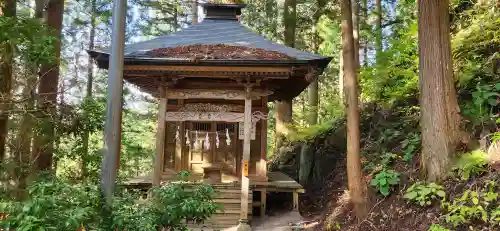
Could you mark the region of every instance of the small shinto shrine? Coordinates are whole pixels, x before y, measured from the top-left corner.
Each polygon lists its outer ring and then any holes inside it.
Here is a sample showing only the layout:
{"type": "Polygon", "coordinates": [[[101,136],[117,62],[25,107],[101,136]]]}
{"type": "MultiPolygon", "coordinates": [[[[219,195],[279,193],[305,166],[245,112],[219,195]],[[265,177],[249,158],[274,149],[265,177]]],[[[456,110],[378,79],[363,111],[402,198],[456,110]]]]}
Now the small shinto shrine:
{"type": "MultiPolygon", "coordinates": [[[[150,175],[131,180],[129,184],[146,186],[157,185],[170,180],[175,180],[179,171],[190,171],[192,180],[204,181],[213,185],[222,195],[214,200],[223,204],[225,208],[223,213],[214,215],[210,222],[215,227],[221,228],[238,225],[239,221],[250,221],[252,217],[252,207],[260,207],[260,216],[265,214],[267,192],[288,192],[293,194],[293,207],[297,209],[298,193],[304,192],[302,186],[281,172],[267,172],[267,132],[268,102],[278,100],[288,100],[297,96],[314,80],[321,74],[332,58],[304,52],[270,41],[241,24],[239,18],[245,5],[237,4],[203,4],[205,16],[204,20],[180,31],[150,40],[125,46],[124,79],[144,92],[151,94],[159,99],[159,109],[156,139],[156,159],[150,175]]],[[[89,52],[100,68],[108,69],[109,55],[107,50],[94,50],[89,52]]]]}

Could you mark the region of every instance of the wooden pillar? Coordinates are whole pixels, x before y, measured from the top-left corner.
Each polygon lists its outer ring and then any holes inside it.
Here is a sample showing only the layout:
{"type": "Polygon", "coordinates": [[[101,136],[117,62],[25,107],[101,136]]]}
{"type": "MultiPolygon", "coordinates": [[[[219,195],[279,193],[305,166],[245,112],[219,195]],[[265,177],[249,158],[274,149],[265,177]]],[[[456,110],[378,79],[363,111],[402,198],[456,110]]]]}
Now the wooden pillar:
{"type": "Polygon", "coordinates": [[[159,98],[160,96],[159,102],[158,119],[157,123],[156,144],[156,153],[154,165],[153,186],[159,186],[161,182],[161,177],[163,170],[163,162],[165,150],[166,123],[167,98],[167,88],[163,86],[159,88],[159,98]]]}
{"type": "MultiPolygon", "coordinates": [[[[261,153],[259,165],[259,177],[266,181],[267,181],[267,128],[268,124],[267,119],[262,118],[261,121],[261,128],[260,126],[261,132],[261,153]]],[[[265,113],[268,113],[267,103],[268,97],[266,96],[262,98],[263,109],[264,108],[265,109],[265,113]]]]}
{"type": "Polygon", "coordinates": [[[175,166],[175,170],[178,171],[178,172],[183,170],[182,153],[183,145],[185,141],[184,138],[184,134],[182,133],[184,130],[184,122],[179,122],[175,132],[177,132],[177,128],[179,133],[179,138],[180,139],[176,140],[175,159],[175,163],[174,161],[175,166]]]}
{"type": "Polygon", "coordinates": [[[249,182],[248,174],[250,155],[251,129],[252,123],[252,107],[251,90],[251,86],[247,85],[245,88],[245,98],[244,121],[244,136],[242,162],[242,169],[241,192],[241,206],[240,223],[248,223],[248,218],[249,182]]]}
{"type": "Polygon", "coordinates": [[[299,211],[299,196],[298,191],[294,190],[293,193],[293,211],[299,211]]]}

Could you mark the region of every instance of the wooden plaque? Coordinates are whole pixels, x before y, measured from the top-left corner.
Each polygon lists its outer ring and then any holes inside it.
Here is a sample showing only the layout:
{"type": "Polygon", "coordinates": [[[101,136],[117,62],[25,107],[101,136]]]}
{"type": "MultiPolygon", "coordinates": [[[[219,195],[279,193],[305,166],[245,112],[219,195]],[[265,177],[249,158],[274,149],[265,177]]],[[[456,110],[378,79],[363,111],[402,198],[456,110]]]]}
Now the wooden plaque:
{"type": "Polygon", "coordinates": [[[248,177],[249,173],[249,162],[248,160],[244,160],[243,163],[243,175],[246,177],[248,177]]]}

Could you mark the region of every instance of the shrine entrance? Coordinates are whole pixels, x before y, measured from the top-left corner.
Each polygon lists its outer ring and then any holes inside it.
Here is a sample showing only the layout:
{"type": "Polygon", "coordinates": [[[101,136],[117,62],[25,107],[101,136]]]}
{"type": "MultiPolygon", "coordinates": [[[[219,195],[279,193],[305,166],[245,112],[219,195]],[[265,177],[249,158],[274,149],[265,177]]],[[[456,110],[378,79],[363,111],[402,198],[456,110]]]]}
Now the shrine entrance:
{"type": "Polygon", "coordinates": [[[238,151],[236,128],[237,128],[237,123],[219,122],[211,122],[187,121],[185,133],[186,145],[184,146],[183,159],[187,159],[187,169],[191,172],[197,174],[205,174],[207,169],[218,170],[222,173],[222,181],[232,181],[238,178],[237,160],[242,157],[237,155],[238,151]]]}

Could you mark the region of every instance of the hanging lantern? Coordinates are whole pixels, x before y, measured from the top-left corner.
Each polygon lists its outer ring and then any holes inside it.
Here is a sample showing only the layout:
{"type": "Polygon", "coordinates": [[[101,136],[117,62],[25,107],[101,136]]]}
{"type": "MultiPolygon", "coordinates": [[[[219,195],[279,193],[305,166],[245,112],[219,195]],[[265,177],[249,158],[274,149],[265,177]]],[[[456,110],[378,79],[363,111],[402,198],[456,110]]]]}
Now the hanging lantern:
{"type": "Polygon", "coordinates": [[[210,150],[210,142],[208,133],[207,131],[205,138],[205,148],[206,150],[210,150]]]}
{"type": "Polygon", "coordinates": [[[216,130],[216,147],[219,148],[219,147],[220,142],[218,133],[216,130]]]}
{"type": "Polygon", "coordinates": [[[228,129],[226,127],[226,142],[227,146],[230,146],[231,142],[231,139],[230,138],[228,129]]]}

